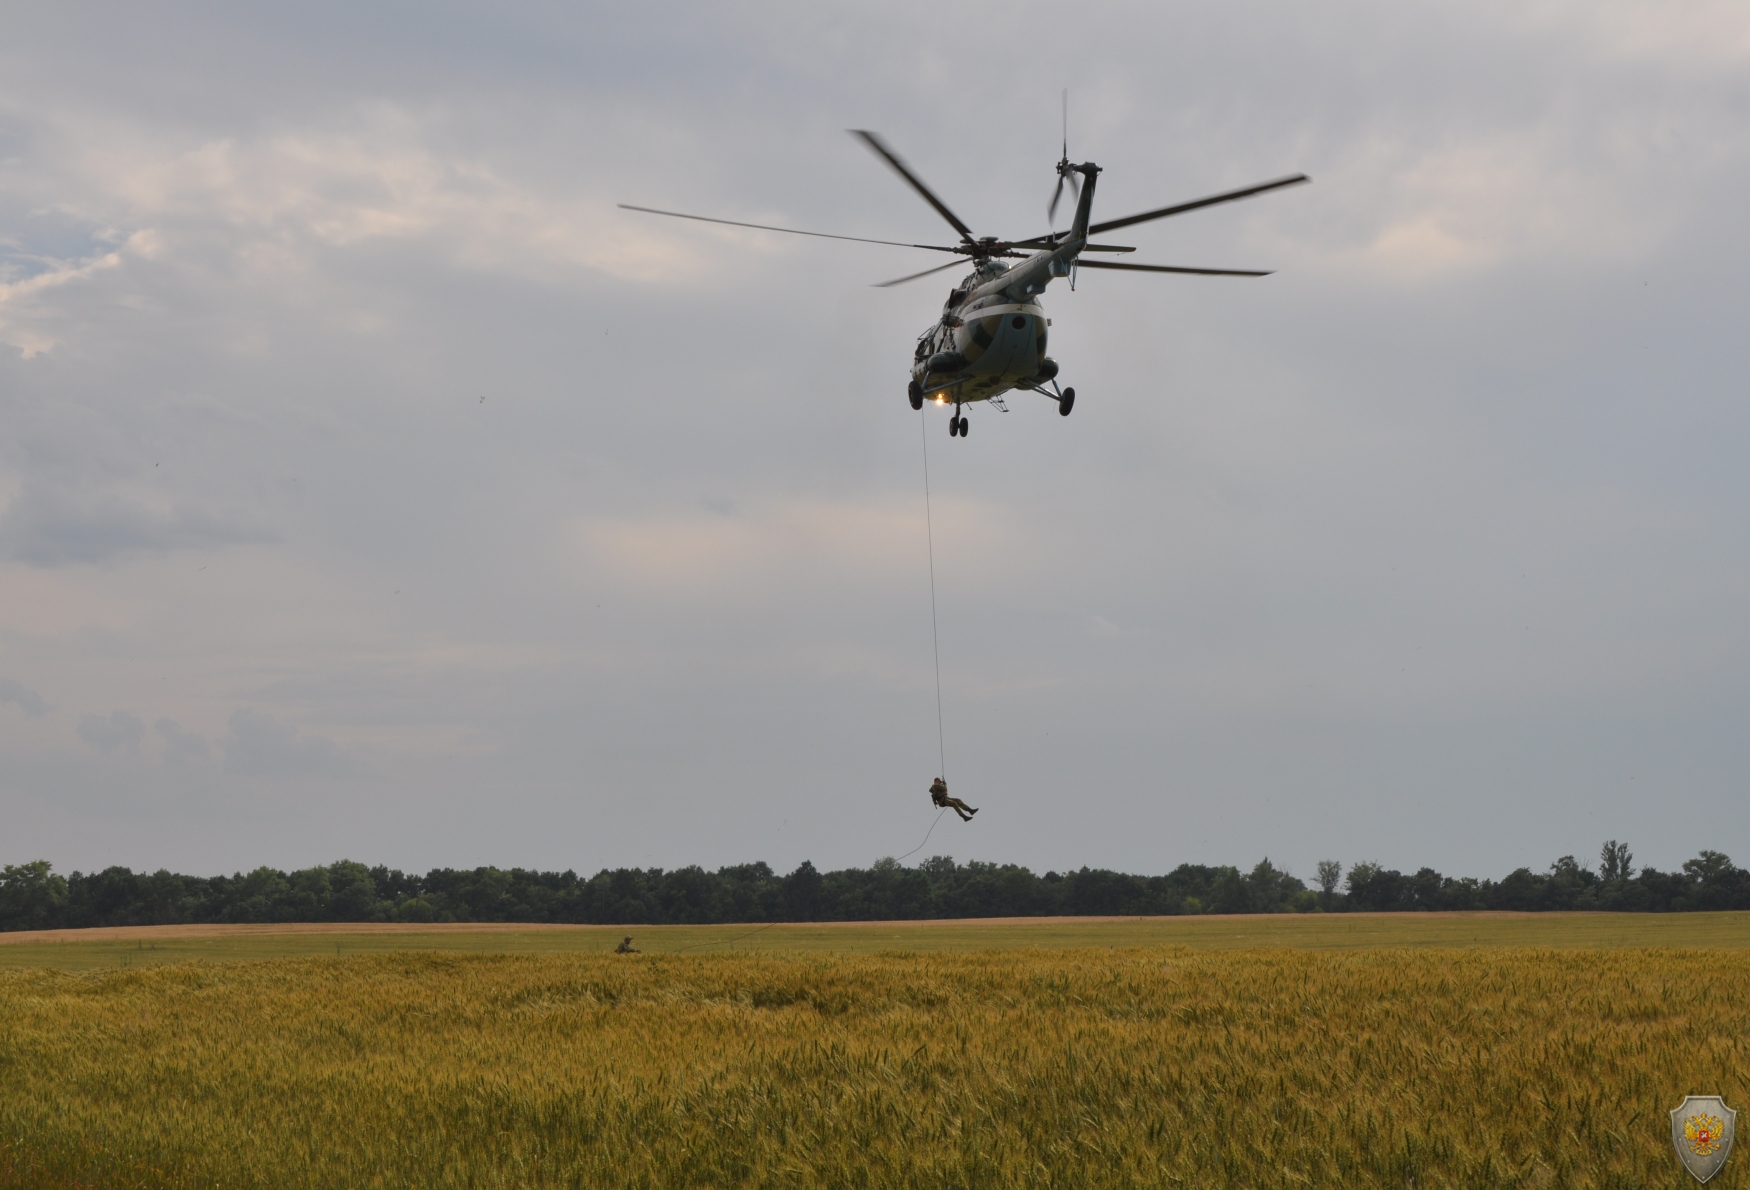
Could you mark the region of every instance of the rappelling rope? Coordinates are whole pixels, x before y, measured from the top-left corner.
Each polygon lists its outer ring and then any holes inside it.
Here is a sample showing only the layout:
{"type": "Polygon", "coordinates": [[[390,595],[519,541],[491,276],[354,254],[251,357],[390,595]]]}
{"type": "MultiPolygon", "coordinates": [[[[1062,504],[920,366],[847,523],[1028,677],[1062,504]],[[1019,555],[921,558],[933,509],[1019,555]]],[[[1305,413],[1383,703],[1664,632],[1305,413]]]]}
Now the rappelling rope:
{"type": "Polygon", "coordinates": [[[933,832],[934,826],[939,823],[940,819],[948,810],[945,806],[932,823],[923,840],[915,847],[911,850],[895,858],[896,862],[904,859],[922,849],[927,843],[928,839],[933,832]]]}
{"type": "Polygon", "coordinates": [[[920,435],[923,446],[924,485],[926,498],[926,520],[929,562],[932,620],[932,633],[938,718],[939,759],[941,766],[940,775],[945,783],[946,774],[940,674],[939,643],[933,558],[933,525],[930,506],[930,495],[928,478],[927,439],[927,425],[924,414],[920,413],[920,435]]]}
{"type": "MultiPolygon", "coordinates": [[[[946,777],[945,750],[940,673],[939,636],[933,557],[933,526],[928,478],[927,419],[920,412],[920,436],[923,452],[924,485],[926,500],[926,521],[929,561],[932,622],[932,638],[938,723],[938,738],[940,774],[944,782],[946,777]]],[[[922,849],[948,807],[944,807],[933,821],[922,841],[915,848],[895,858],[902,860],[922,849]]]]}
{"type": "Polygon", "coordinates": [[[679,953],[707,946],[726,945],[763,932],[783,922],[773,922],[729,939],[709,940],[688,945],[666,953],[679,953]]]}

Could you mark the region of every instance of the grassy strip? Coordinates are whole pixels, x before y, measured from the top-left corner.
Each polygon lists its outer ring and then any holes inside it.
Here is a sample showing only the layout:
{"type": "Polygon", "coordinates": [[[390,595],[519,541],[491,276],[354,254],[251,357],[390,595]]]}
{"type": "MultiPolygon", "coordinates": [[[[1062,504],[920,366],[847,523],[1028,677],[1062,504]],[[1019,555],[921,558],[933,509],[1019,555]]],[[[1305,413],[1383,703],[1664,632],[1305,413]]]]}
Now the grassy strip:
{"type": "Polygon", "coordinates": [[[778,925],[751,935],[746,925],[585,927],[538,930],[465,930],[356,933],[260,933],[222,937],[180,936],[146,928],[121,939],[69,930],[52,941],[9,942],[0,933],[0,968],[51,967],[69,970],[144,966],[201,959],[215,961],[422,951],[473,953],[598,953],[610,950],[629,932],[646,953],[793,952],[871,953],[879,950],[960,951],[985,948],[1177,945],[1218,949],[1273,947],[1334,949],[1473,946],[1750,948],[1750,911],[1669,915],[1584,913],[1500,914],[1481,913],[1212,916],[1106,921],[1043,919],[1003,922],[958,921],[778,925]]]}

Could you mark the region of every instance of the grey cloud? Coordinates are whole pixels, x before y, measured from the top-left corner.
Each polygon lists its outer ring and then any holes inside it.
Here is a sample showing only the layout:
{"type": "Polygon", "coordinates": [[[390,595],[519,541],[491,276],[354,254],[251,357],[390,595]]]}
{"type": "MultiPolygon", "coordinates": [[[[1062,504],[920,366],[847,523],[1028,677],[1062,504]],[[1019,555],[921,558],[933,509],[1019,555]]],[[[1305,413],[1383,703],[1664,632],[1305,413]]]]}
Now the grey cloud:
{"type": "MultiPolygon", "coordinates": [[[[0,298],[0,317],[49,347],[0,351],[0,648],[74,707],[116,706],[148,688],[185,724],[213,705],[257,707],[200,736],[164,719],[142,780],[250,792],[233,811],[283,815],[270,833],[162,810],[114,851],[85,820],[45,818],[43,851],[62,864],[304,862],[364,851],[401,864],[857,863],[916,844],[938,748],[918,416],[899,402],[911,346],[952,282],[867,288],[928,264],[904,251],[665,221],[614,210],[615,200],[845,234],[936,243],[946,225],[842,130],[879,128],[980,234],[1042,232],[1059,141],[1058,88],[1070,87],[1070,152],[1105,166],[1095,210],[1113,216],[1305,169],[1313,186],[1136,228],[1137,261],[1279,269],[1260,281],[1098,275],[1046,293],[1054,356],[1082,396],[1071,419],[1022,399],[952,444],[927,410],[947,758],[955,788],[990,806],[952,848],[1043,867],[1347,859],[1493,875],[1622,837],[1659,867],[1750,830],[1743,717],[1750,532],[1742,318],[1750,236],[1738,214],[1750,161],[1750,61],[1728,2],[1673,22],[1653,3],[1395,6],[1384,3],[1128,6],[1121,43],[1092,25],[1063,27],[1051,78],[989,79],[982,98],[1005,116],[964,132],[952,44],[1021,56],[1053,9],[1025,1],[1000,29],[976,9],[933,4],[425,9],[389,26],[357,25],[324,0],[320,19],[269,4],[82,18],[76,5],[20,6],[0,45],[7,106],[0,271],[21,283],[51,260],[65,277],[0,298]],[[260,540],[200,576],[175,551],[260,540]],[[334,816],[309,812],[339,771],[359,772],[334,816]],[[773,833],[804,797],[831,809],[773,833]],[[1707,812],[1672,817],[1666,791],[1707,812]]],[[[35,722],[0,713],[0,798],[19,788],[35,722]]],[[[81,788],[77,763],[41,791],[81,788]]],[[[138,804],[115,794],[109,835],[138,804]]]]}
{"type": "Polygon", "coordinates": [[[167,718],[159,718],[154,725],[165,744],[165,762],[173,764],[188,764],[207,760],[211,754],[211,748],[205,737],[187,730],[174,720],[167,718]]]}
{"type": "Polygon", "coordinates": [[[226,771],[237,775],[295,777],[341,776],[358,772],[361,766],[336,742],[322,737],[303,735],[292,725],[248,708],[239,708],[230,717],[228,734],[219,741],[226,771]]]}
{"type": "Polygon", "coordinates": [[[122,750],[133,751],[138,750],[145,728],[143,721],[127,711],[118,709],[106,717],[93,713],[83,714],[76,731],[81,740],[103,752],[110,753],[122,750]]]}
{"type": "Polygon", "coordinates": [[[34,691],[11,679],[0,678],[0,703],[14,703],[28,715],[35,717],[40,717],[46,714],[48,709],[46,702],[34,691]]]}
{"type": "Polygon", "coordinates": [[[0,546],[14,559],[40,565],[103,561],[129,553],[151,553],[273,540],[274,534],[257,524],[186,506],[157,507],[114,491],[75,492],[43,484],[28,484],[0,516],[0,546]]]}

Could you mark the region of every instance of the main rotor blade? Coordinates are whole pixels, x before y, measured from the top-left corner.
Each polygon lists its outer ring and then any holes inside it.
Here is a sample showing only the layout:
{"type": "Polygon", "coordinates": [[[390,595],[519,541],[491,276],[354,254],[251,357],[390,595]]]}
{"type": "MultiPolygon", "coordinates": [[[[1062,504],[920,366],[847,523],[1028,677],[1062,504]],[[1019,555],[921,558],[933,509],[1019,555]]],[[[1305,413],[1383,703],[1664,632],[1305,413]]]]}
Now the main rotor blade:
{"type": "Polygon", "coordinates": [[[959,261],[949,262],[949,263],[896,279],[876,284],[874,287],[889,287],[901,284],[927,276],[931,274],[962,265],[959,261]]]}
{"type": "Polygon", "coordinates": [[[916,244],[814,232],[707,217],[642,207],[629,204],[616,204],[621,209],[726,225],[808,236],[905,247],[956,253],[964,253],[964,248],[916,244]]]}
{"type": "Polygon", "coordinates": [[[1099,262],[1082,260],[1077,262],[1077,268],[1203,275],[1222,276],[1242,276],[1253,277],[1271,275],[1272,271],[1232,270],[1148,265],[1114,262],[1099,262]]]}
{"type": "MultiPolygon", "coordinates": [[[[1034,250],[1047,250],[1057,247],[1061,240],[1055,240],[1051,237],[1038,237],[1034,239],[1010,243],[1008,247],[1012,248],[1034,250]]],[[[1082,251],[1126,253],[1136,251],[1135,247],[1095,244],[1083,245],[1082,251]]],[[[1066,238],[1068,233],[1062,233],[1066,238]]]]}
{"type": "Polygon", "coordinates": [[[1310,182],[1310,178],[1302,173],[1262,184],[1220,194],[1189,202],[1100,223],[1089,227],[1088,234],[1092,235],[1119,228],[1167,217],[1218,204],[1241,199],[1285,187],[1310,182]]]}
{"type": "Polygon", "coordinates": [[[865,130],[850,130],[853,135],[859,138],[901,176],[951,225],[970,243],[974,238],[970,228],[959,219],[909,168],[875,133],[865,130]]]}

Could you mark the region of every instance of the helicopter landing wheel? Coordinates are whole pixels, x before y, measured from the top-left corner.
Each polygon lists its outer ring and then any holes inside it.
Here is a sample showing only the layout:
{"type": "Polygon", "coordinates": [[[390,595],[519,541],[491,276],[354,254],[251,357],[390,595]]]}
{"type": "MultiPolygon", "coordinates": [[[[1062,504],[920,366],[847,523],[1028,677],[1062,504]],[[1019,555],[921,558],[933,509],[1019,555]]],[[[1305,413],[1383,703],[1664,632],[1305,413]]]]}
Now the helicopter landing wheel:
{"type": "Polygon", "coordinates": [[[960,419],[957,415],[950,418],[949,429],[951,436],[958,436],[961,431],[961,424],[960,419]]]}
{"type": "Polygon", "coordinates": [[[915,410],[921,410],[924,398],[921,384],[913,379],[908,386],[908,396],[911,407],[915,410]]]}
{"type": "Polygon", "coordinates": [[[1071,387],[1063,390],[1059,403],[1059,411],[1061,416],[1068,417],[1073,408],[1075,400],[1075,389],[1071,387]]]}
{"type": "Polygon", "coordinates": [[[969,431],[969,420],[963,415],[959,418],[960,434],[962,438],[966,437],[969,431]]]}

